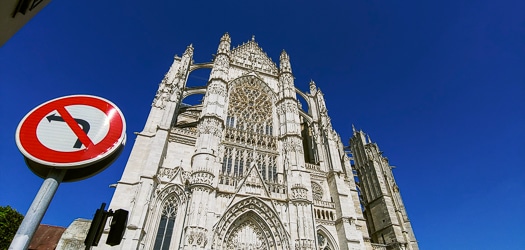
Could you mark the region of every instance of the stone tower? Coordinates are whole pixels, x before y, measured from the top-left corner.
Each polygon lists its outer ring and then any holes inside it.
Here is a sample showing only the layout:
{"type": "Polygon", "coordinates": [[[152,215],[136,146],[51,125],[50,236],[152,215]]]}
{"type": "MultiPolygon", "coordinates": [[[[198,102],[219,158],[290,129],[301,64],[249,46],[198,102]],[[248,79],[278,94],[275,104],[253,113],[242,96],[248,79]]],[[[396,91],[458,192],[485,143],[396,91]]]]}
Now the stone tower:
{"type": "Polygon", "coordinates": [[[367,226],[372,242],[380,243],[388,246],[388,249],[419,249],[413,231],[400,195],[399,189],[395,181],[392,171],[394,167],[390,165],[387,158],[383,156],[376,143],[371,142],[370,137],[365,137],[365,132],[353,129],[353,136],[350,141],[351,152],[353,153],[354,167],[360,181],[358,185],[360,190],[363,209],[363,213],[367,222],[367,226]]]}
{"type": "MultiPolygon", "coordinates": [[[[417,249],[405,212],[398,213],[396,205],[377,206],[377,210],[386,211],[380,218],[391,222],[389,229],[380,229],[374,224],[373,231],[368,228],[375,214],[362,209],[370,207],[370,201],[363,206],[360,202],[360,194],[355,181],[353,167],[339,136],[332,127],[322,92],[312,80],[308,93],[296,89],[289,55],[282,50],[278,67],[263,51],[254,39],[232,49],[230,36],[226,34],[221,37],[214,61],[207,63],[193,63],[194,49],[190,44],[181,57],[176,57],[157,90],[145,128],[138,134],[127,164],[110,205],[111,209],[127,209],[130,214],[123,242],[114,248],[104,245],[106,234],[102,237],[100,246],[95,249],[342,249],[417,249]],[[206,68],[211,70],[207,84],[200,87],[186,87],[186,81],[192,72],[206,68]],[[184,104],[185,98],[196,94],[204,95],[202,102],[196,105],[184,104]],[[308,107],[302,107],[297,95],[305,100],[308,107]],[[390,248],[390,238],[401,245],[390,248]],[[384,234],[388,241],[383,241],[377,234],[384,234]]],[[[400,204],[400,196],[387,195],[394,186],[388,185],[383,187],[382,199],[400,204]]]]}

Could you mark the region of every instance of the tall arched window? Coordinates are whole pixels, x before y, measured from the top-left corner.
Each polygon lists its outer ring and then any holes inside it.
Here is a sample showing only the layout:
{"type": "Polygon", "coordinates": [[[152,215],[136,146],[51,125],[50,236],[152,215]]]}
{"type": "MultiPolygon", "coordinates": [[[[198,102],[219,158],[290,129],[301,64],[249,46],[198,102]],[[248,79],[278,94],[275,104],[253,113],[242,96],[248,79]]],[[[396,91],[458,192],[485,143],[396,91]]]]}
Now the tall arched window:
{"type": "Polygon", "coordinates": [[[169,196],[164,203],[163,207],[160,221],[155,241],[154,250],[168,250],[169,248],[172,237],[178,206],[175,196],[169,196]]]}
{"type": "Polygon", "coordinates": [[[253,76],[237,78],[233,83],[229,95],[224,141],[224,152],[222,166],[219,178],[219,183],[227,185],[235,186],[248,172],[253,163],[257,165],[257,170],[260,174],[264,182],[276,184],[283,184],[278,182],[277,161],[276,159],[279,154],[277,150],[277,137],[273,128],[274,99],[272,100],[272,90],[267,87],[265,83],[258,78],[253,76]]]}

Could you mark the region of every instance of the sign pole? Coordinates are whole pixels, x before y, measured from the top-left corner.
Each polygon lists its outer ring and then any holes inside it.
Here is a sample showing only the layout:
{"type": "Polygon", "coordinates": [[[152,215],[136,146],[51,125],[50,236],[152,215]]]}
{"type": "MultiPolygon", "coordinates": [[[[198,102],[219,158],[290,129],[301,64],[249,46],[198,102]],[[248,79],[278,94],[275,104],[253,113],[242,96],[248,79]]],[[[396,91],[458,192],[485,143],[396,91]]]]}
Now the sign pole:
{"type": "Polygon", "coordinates": [[[112,161],[116,159],[125,144],[125,121],[122,113],[113,103],[100,97],[85,95],[73,95],[54,99],[38,106],[28,113],[19,124],[15,135],[17,146],[25,158],[26,163],[31,170],[40,177],[45,179],[16,233],[16,234],[8,250],[27,250],[33,237],[61,182],[75,181],[87,178],[101,171],[110,165],[112,161]]]}
{"type": "Polygon", "coordinates": [[[26,250],[29,246],[31,240],[43,217],[53,197],[57,190],[59,185],[64,177],[67,170],[63,169],[52,169],[44,181],[40,189],[34,199],[21,224],[18,229],[14,238],[8,250],[26,250]]]}

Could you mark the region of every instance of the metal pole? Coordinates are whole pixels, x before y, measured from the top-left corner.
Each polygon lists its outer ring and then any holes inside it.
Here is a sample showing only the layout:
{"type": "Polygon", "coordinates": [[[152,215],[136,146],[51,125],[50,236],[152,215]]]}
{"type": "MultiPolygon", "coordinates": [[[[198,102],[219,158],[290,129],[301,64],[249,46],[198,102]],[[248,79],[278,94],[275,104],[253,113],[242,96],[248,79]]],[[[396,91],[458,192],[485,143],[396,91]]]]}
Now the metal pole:
{"type": "Polygon", "coordinates": [[[21,224],[18,229],[16,234],[8,250],[26,250],[29,246],[31,240],[45,213],[55,193],[67,170],[52,169],[48,175],[34,199],[21,224]]]}

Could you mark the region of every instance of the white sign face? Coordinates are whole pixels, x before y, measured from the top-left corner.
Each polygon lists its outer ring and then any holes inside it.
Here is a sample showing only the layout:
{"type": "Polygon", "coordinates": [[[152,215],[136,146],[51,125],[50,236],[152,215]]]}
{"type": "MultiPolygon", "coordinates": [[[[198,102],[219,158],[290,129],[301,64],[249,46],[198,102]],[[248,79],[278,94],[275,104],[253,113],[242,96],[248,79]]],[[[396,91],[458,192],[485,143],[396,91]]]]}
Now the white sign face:
{"type": "MultiPolygon", "coordinates": [[[[43,145],[55,151],[68,152],[78,151],[80,149],[86,149],[85,145],[79,140],[77,136],[60,115],[57,111],[52,111],[43,118],[37,126],[37,138],[43,145]]],[[[107,136],[109,129],[109,118],[100,110],[91,106],[83,105],[73,105],[65,107],[65,110],[73,117],[78,124],[95,145],[99,143],[107,136]]]]}
{"type": "Polygon", "coordinates": [[[107,100],[99,97],[83,95],[77,95],[58,98],[42,104],[27,114],[19,124],[16,135],[17,145],[24,156],[30,161],[48,167],[69,169],[85,167],[108,158],[125,143],[125,123],[123,115],[115,105],[107,100]]]}

